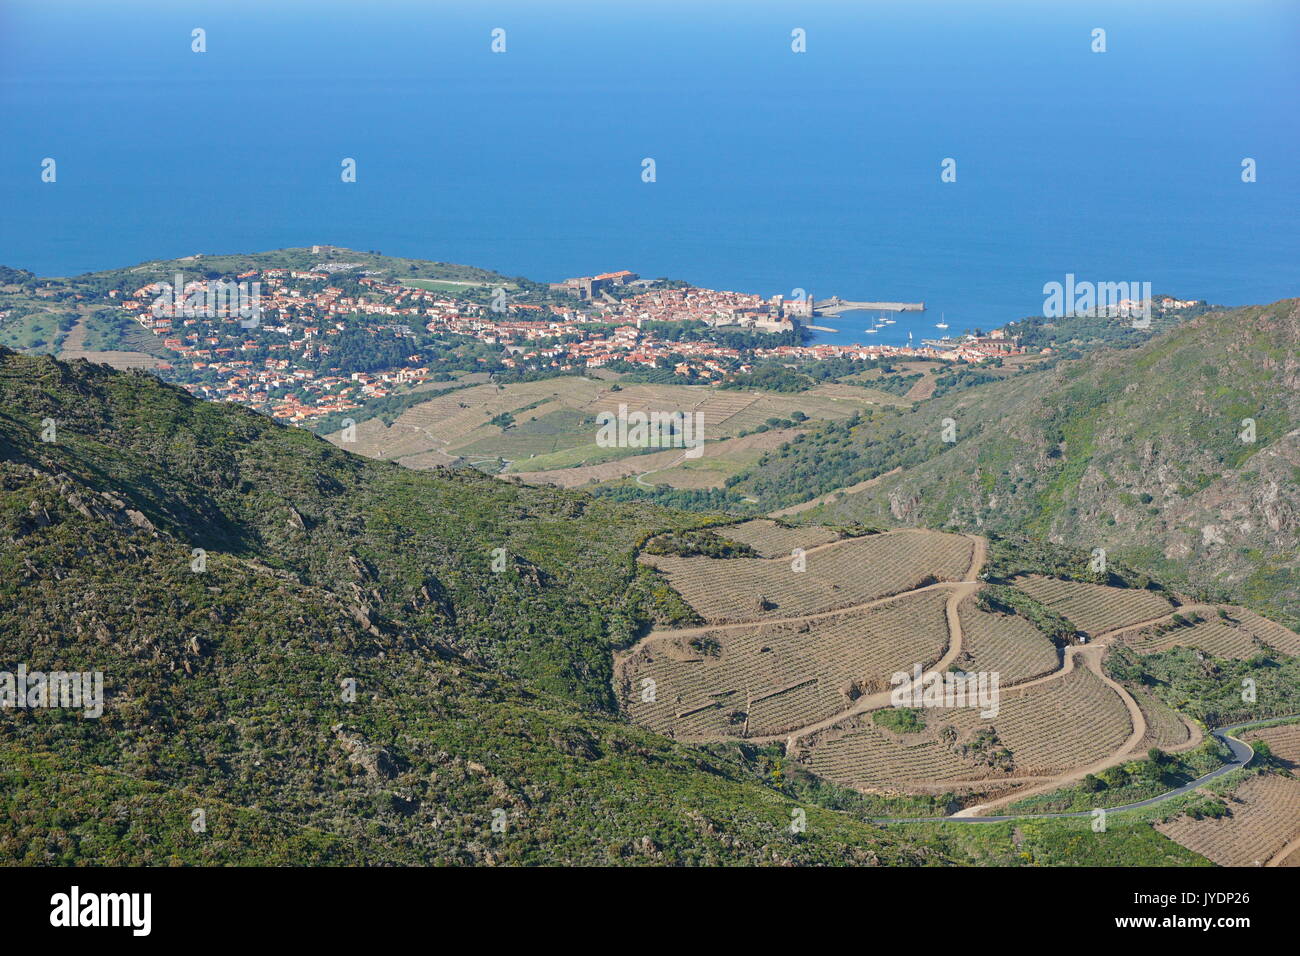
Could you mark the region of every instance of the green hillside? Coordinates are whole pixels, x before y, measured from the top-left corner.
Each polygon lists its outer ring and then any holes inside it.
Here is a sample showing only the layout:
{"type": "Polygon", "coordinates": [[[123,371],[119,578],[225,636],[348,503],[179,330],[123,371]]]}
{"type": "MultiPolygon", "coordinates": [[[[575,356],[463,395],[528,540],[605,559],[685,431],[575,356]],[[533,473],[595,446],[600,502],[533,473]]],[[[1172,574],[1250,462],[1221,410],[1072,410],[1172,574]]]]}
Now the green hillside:
{"type": "Polygon", "coordinates": [[[609,703],[609,650],[668,598],[633,579],[628,560],[633,541],[676,517],[502,482],[471,473],[418,473],[353,457],[315,437],[234,407],[202,404],[150,377],[4,352],[0,359],[0,611],[5,669],[103,671],[107,704],[99,720],[64,710],[7,710],[0,726],[0,863],[113,862],[924,862],[945,856],[837,813],[810,808],[807,833],[790,833],[792,801],[747,779],[743,767],[684,748],[598,712],[609,703]],[[505,572],[491,572],[489,548],[501,545],[511,557],[505,572]],[[191,832],[194,809],[206,810],[207,833],[191,832]],[[206,571],[192,571],[193,548],[206,548],[206,571]],[[56,442],[40,440],[46,418],[56,421],[56,442]],[[355,701],[343,700],[346,681],[355,681],[355,701]]]}
{"type": "MultiPolygon", "coordinates": [[[[959,863],[1084,863],[1087,851],[1061,821],[1036,856],[1019,853],[1018,831],[1000,830],[972,843],[954,823],[886,829],[868,815],[896,809],[880,797],[849,800],[835,788],[768,778],[744,748],[692,748],[633,726],[611,712],[610,652],[652,623],[687,619],[691,613],[649,569],[633,570],[633,551],[652,531],[700,524],[704,518],[489,478],[469,470],[417,472],[363,459],[236,406],[203,403],[149,376],[0,350],[0,671],[101,671],[106,701],[98,719],[70,709],[5,709],[0,724],[0,864],[485,864],[512,863],[941,865],[959,863]],[[506,547],[505,570],[493,572],[491,548],[506,547]]],[[[1141,822],[1115,828],[1111,862],[1199,862],[1141,822]]]]}
{"type": "Polygon", "coordinates": [[[902,472],[800,514],[800,520],[838,524],[854,521],[1023,533],[1090,550],[1097,547],[1194,591],[1250,603],[1293,626],[1300,621],[1300,556],[1295,551],[1300,505],[1300,299],[1207,314],[1152,339],[1141,348],[1092,351],[1086,358],[933,399],[905,412],[887,409],[828,426],[767,455],[753,470],[732,480],[732,490],[759,497],[764,507],[778,507],[864,481],[901,465],[902,472]],[[1254,420],[1254,442],[1241,440],[1245,418],[1254,420]],[[947,418],[955,441],[943,441],[947,418]]]}

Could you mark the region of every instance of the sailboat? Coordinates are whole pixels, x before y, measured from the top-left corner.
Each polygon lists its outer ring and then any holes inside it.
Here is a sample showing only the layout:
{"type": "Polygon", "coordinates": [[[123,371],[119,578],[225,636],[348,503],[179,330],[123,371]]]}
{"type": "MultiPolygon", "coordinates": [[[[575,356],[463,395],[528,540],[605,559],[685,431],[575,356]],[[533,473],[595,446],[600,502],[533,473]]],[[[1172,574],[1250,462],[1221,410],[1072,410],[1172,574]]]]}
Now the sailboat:
{"type": "Polygon", "coordinates": [[[941,312],[941,322],[936,324],[936,328],[943,330],[947,330],[949,327],[946,321],[946,314],[941,312]]]}

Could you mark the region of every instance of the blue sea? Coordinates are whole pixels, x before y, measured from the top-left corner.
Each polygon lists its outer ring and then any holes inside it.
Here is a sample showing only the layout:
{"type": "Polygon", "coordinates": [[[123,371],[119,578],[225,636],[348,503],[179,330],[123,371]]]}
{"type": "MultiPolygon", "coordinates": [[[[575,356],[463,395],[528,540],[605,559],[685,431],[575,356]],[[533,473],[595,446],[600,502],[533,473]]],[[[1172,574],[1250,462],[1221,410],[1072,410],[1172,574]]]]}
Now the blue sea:
{"type": "Polygon", "coordinates": [[[826,319],[842,342],[930,337],[941,314],[955,332],[1039,313],[1046,281],[1150,281],[1156,293],[1238,305],[1300,295],[1300,7],[1295,3],[1004,3],[646,2],[617,3],[249,2],[3,0],[0,12],[0,263],[61,276],[152,259],[325,243],[480,266],[546,281],[616,269],[769,295],[798,289],[855,300],[926,301],[928,313],[900,316],[887,334],[865,335],[869,314],[826,319]],[[57,183],[40,181],[43,158],[57,160],[57,183]],[[340,181],[342,159],[356,160],[357,182],[340,181]],[[191,52],[193,29],[206,30],[206,53],[191,52]],[[941,162],[956,160],[956,182],[941,182],[941,162]],[[1241,181],[1243,159],[1256,161],[1257,182],[1241,181]],[[491,52],[493,29],[505,29],[506,52],[491,52]],[[792,30],[804,30],[807,52],[792,52],[792,30]],[[643,159],[654,159],[656,182],[642,182],[643,159]],[[1092,52],[1097,28],[1105,30],[1106,52],[1092,52]]]}

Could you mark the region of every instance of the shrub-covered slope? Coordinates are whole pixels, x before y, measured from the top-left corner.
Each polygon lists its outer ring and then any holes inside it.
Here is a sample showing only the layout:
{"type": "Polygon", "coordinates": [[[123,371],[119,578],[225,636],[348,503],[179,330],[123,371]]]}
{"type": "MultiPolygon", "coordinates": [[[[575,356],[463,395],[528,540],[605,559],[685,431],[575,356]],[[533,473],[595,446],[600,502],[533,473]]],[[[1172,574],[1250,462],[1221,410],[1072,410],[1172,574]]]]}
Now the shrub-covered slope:
{"type": "Polygon", "coordinates": [[[809,807],[807,831],[791,833],[792,801],[753,781],[739,764],[685,748],[608,716],[609,648],[655,613],[681,613],[670,593],[633,571],[631,548],[647,532],[688,518],[501,482],[472,473],[415,472],[356,458],[316,438],[234,407],[202,404],[154,379],[5,352],[0,364],[0,671],[101,671],[107,705],[98,720],[59,708],[0,710],[0,862],[51,863],[946,862],[945,854],[840,814],[809,807]],[[493,547],[506,548],[505,571],[492,572],[493,547]]]}
{"type": "Polygon", "coordinates": [[[1100,547],[1191,589],[1253,604],[1295,626],[1300,617],[1300,299],[1204,314],[1133,349],[1096,351],[1052,369],[980,386],[921,404],[910,412],[881,412],[871,419],[831,425],[770,455],[734,486],[772,506],[788,503],[794,488],[806,496],[851,485],[901,466],[903,471],[799,516],[803,519],[837,524],[852,520],[1018,532],[1090,549],[1100,547]]]}

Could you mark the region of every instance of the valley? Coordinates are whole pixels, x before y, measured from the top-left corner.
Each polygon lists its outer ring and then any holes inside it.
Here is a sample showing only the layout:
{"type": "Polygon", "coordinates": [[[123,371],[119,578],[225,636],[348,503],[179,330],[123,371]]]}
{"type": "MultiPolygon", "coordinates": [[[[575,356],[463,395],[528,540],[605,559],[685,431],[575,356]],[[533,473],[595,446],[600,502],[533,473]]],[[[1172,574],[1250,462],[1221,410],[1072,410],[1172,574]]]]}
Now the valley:
{"type": "MultiPolygon", "coordinates": [[[[165,358],[89,347],[142,341],[104,337],[104,313],[87,311],[60,342],[71,363],[9,352],[0,357],[8,592],[1,607],[21,658],[50,669],[68,660],[105,672],[110,718],[59,739],[65,724],[28,711],[0,735],[11,790],[30,803],[49,788],[51,755],[77,769],[60,775],[62,796],[90,813],[46,860],[155,858],[131,828],[106,841],[92,835],[99,790],[169,818],[179,794],[202,794],[224,827],[219,846],[174,835],[164,852],[177,861],[268,861],[267,852],[323,862],[1007,862],[1027,825],[1043,836],[1031,861],[1088,862],[1095,849],[1059,840],[1096,808],[1114,809],[1112,860],[1282,865],[1300,834],[1275,822],[1293,803],[1289,724],[1300,711],[1300,637],[1296,615],[1294,443],[1297,305],[1291,301],[1229,312],[1203,311],[1124,346],[957,371],[931,358],[786,367],[718,382],[679,384],[612,368],[530,378],[458,367],[321,419],[314,434],[228,403],[202,402],[152,376],[165,358]],[[632,421],[697,421],[699,445],[627,441],[632,421]],[[556,840],[557,826],[600,807],[606,823],[577,840],[556,840]],[[1239,761],[1213,730],[1241,722],[1255,759],[1239,761]],[[690,804],[695,836],[668,823],[666,793],[690,804]],[[816,816],[817,839],[784,827],[792,809],[816,816]],[[338,698],[338,683],[364,688],[365,701],[338,698]],[[307,720],[288,720],[277,703],[290,698],[307,720]],[[600,423],[614,420],[619,441],[603,441],[600,423]],[[492,829],[503,813],[517,840],[492,829]]],[[[444,266],[413,282],[431,295],[460,294],[491,281],[444,266]]],[[[17,854],[30,832],[0,813],[0,847],[17,854]]]]}

